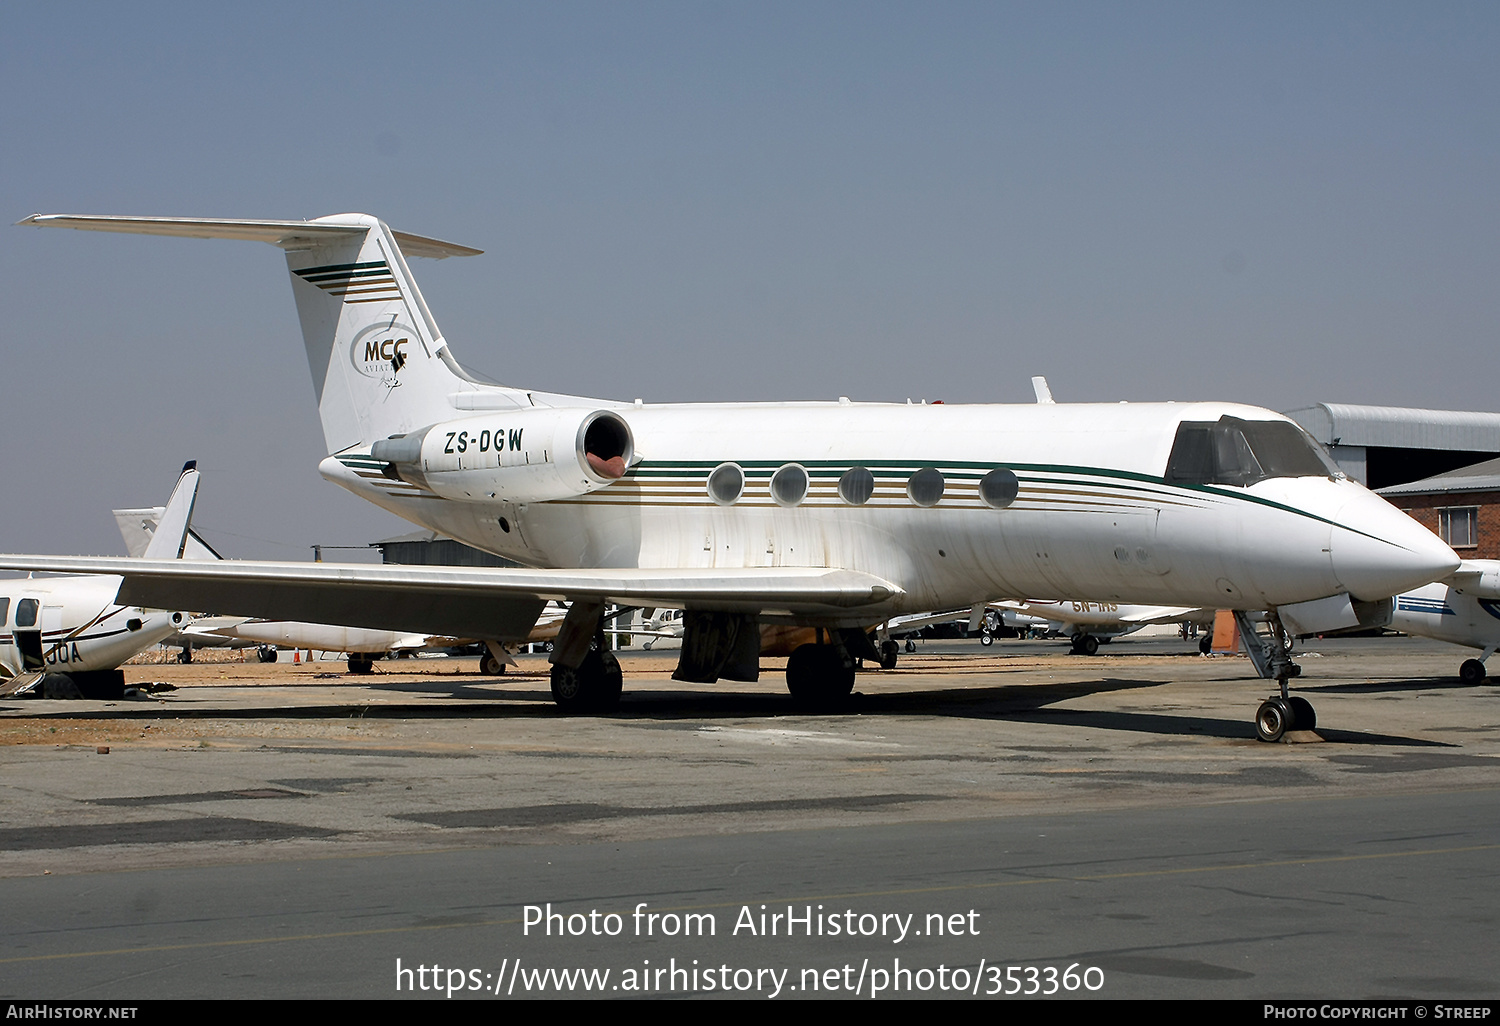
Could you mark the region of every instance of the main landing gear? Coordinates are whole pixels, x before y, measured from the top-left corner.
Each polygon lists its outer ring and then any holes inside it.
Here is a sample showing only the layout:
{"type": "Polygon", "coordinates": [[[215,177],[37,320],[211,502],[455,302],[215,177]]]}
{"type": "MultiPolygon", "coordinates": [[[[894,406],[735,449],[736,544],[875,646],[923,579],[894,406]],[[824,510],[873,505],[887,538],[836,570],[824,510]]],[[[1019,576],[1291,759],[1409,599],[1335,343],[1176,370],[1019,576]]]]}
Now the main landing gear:
{"type": "Polygon", "coordinates": [[[842,644],[819,644],[803,644],[794,650],[788,660],[786,675],[788,689],[794,700],[800,704],[815,709],[826,709],[839,705],[852,693],[855,680],[855,663],[842,644]]]}
{"type": "Polygon", "coordinates": [[[618,706],[622,694],[623,678],[619,662],[609,650],[603,633],[604,609],[602,603],[575,601],[570,606],[552,650],[550,680],[554,702],[564,713],[597,713],[610,711],[618,706]]]}
{"type": "Polygon", "coordinates": [[[623,678],[621,667],[615,656],[606,649],[596,648],[589,651],[579,666],[575,668],[553,663],[551,670],[551,690],[555,703],[562,711],[572,713],[605,712],[617,708],[622,694],[623,678]]]}
{"type": "Polygon", "coordinates": [[[368,653],[350,653],[347,662],[348,673],[364,675],[373,673],[373,655],[368,653]]]}
{"type": "Polygon", "coordinates": [[[1274,611],[1267,614],[1264,623],[1268,628],[1268,633],[1261,633],[1246,612],[1236,610],[1234,614],[1245,649],[1261,678],[1278,680],[1281,694],[1268,697],[1258,708],[1255,719],[1257,738],[1268,743],[1278,741],[1290,730],[1312,731],[1316,726],[1316,715],[1311,703],[1304,698],[1289,695],[1288,680],[1300,676],[1301,668],[1291,660],[1290,654],[1294,641],[1274,611]]]}
{"type": "Polygon", "coordinates": [[[1085,632],[1073,635],[1071,642],[1071,653],[1091,656],[1097,654],[1100,643],[1098,638],[1085,632]]]}

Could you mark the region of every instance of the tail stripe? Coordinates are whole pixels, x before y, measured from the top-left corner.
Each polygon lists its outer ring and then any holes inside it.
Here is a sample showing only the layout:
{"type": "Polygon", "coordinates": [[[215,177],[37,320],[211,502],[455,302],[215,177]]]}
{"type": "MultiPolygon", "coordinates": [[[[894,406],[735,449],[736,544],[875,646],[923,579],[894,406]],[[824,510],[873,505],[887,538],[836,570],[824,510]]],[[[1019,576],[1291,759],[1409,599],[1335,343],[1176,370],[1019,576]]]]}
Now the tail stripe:
{"type": "Polygon", "coordinates": [[[301,269],[294,272],[305,281],[332,295],[344,297],[357,296],[363,297],[358,299],[346,298],[347,303],[376,302],[401,298],[400,289],[387,262],[383,260],[330,265],[301,269]]]}
{"type": "Polygon", "coordinates": [[[296,272],[305,278],[314,275],[321,275],[336,272],[357,271],[367,269],[388,269],[388,265],[385,260],[326,265],[301,269],[296,272]]]}

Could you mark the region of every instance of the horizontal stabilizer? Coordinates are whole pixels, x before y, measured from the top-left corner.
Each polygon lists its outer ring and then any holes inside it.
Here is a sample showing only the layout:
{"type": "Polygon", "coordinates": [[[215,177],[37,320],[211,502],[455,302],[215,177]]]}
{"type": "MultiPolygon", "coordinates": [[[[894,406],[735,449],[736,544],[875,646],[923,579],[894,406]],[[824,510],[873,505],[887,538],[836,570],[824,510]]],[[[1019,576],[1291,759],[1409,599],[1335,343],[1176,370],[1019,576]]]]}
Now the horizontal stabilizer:
{"type": "MultiPolygon", "coordinates": [[[[165,511],[163,506],[111,510],[129,554],[134,557],[144,557],[146,547],[156,530],[159,522],[165,511]]],[[[216,550],[193,528],[189,528],[182,559],[219,560],[225,558],[216,550]]]]}
{"type": "MultiPolygon", "coordinates": [[[[341,222],[337,215],[315,221],[163,217],[142,217],[110,215],[35,214],[16,224],[108,232],[199,238],[215,238],[265,242],[286,249],[304,248],[310,244],[331,241],[342,236],[359,236],[370,230],[370,224],[355,221],[341,222]]],[[[475,256],[484,251],[429,238],[393,231],[393,235],[405,255],[440,259],[451,256],[475,256]]]]}

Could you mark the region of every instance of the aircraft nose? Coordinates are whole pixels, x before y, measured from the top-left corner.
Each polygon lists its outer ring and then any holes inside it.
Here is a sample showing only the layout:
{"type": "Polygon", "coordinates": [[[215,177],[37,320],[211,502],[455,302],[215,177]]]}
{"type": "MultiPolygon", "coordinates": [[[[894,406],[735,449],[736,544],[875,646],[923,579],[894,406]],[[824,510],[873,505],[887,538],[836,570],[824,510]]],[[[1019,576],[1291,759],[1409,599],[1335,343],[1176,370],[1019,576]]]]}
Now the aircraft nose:
{"type": "Polygon", "coordinates": [[[1330,544],[1330,553],[1334,574],[1345,590],[1356,599],[1373,602],[1445,578],[1459,567],[1460,559],[1452,549],[1429,530],[1372,493],[1365,492],[1339,510],[1330,544]]]}

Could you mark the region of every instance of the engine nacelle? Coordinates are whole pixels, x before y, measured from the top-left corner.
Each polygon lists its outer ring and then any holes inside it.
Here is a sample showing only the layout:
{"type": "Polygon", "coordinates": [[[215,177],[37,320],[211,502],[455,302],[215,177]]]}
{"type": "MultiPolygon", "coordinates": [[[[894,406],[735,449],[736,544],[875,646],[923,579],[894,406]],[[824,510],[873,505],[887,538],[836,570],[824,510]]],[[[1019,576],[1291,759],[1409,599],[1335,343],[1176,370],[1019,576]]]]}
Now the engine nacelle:
{"type": "Polygon", "coordinates": [[[633,436],[626,421],[614,411],[571,408],[535,408],[510,412],[485,413],[439,423],[417,431],[376,442],[372,447],[372,457],[386,463],[386,475],[423,487],[443,497],[460,501],[484,501],[497,498],[520,502],[568,498],[601,489],[622,477],[634,458],[633,436]]]}

